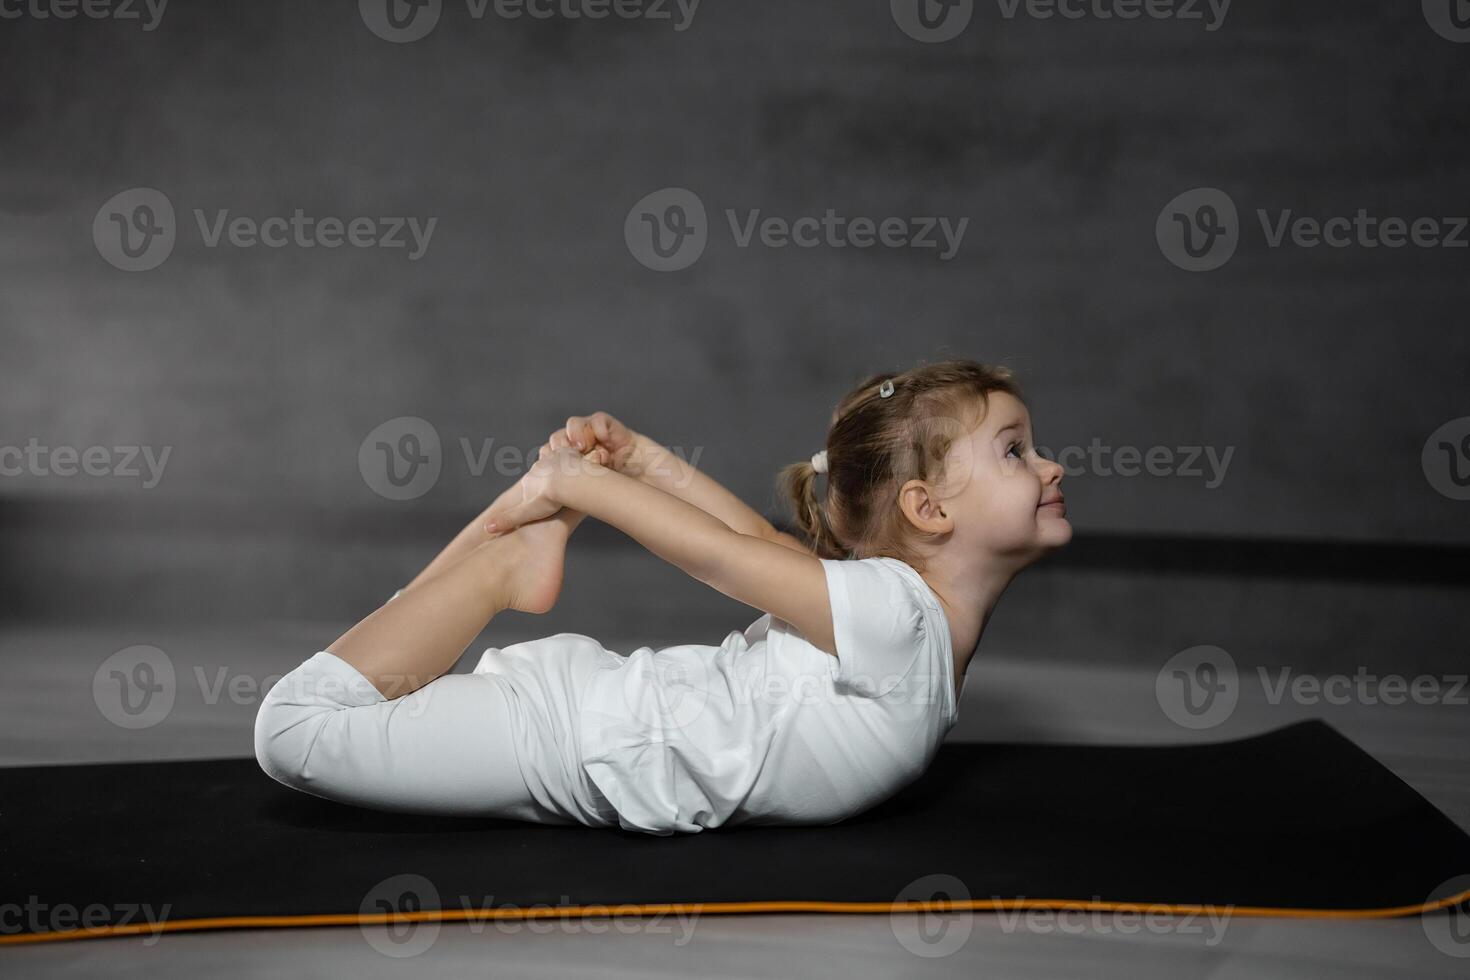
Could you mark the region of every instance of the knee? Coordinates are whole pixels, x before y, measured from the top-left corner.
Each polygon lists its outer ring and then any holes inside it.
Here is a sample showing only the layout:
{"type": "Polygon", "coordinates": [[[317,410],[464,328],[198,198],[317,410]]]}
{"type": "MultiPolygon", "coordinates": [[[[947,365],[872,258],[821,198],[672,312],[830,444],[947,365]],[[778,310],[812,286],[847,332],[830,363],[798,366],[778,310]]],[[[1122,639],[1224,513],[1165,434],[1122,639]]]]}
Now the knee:
{"type": "Polygon", "coordinates": [[[300,788],[304,778],[311,740],[319,727],[299,705],[291,703],[282,693],[282,685],[287,683],[292,675],[286,675],[275,685],[262,701],[255,717],[253,738],[255,758],[261,769],[274,780],[293,788],[300,788]]]}
{"type": "Polygon", "coordinates": [[[361,689],[367,681],[327,654],[319,653],[280,679],[263,698],[255,718],[253,737],[255,758],[263,771],[277,781],[292,788],[310,791],[308,785],[323,773],[314,773],[338,754],[331,745],[321,746],[322,741],[331,742],[342,725],[333,723],[345,709],[382,699],[375,690],[361,689]]]}

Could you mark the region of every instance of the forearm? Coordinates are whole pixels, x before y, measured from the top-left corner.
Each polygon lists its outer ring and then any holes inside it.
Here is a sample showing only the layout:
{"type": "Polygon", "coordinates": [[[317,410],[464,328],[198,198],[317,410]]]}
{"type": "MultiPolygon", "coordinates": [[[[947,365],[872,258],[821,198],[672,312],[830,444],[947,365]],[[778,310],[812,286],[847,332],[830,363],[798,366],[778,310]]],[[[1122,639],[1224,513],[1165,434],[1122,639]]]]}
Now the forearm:
{"type": "MultiPolygon", "coordinates": [[[[652,552],[718,592],[795,625],[823,650],[834,652],[825,570],[812,554],[795,555],[782,543],[735,531],[718,518],[684,500],[615,470],[583,466],[558,471],[545,477],[545,495],[520,508],[528,518],[558,505],[581,511],[618,528],[652,552]]],[[[564,455],[560,462],[572,462],[564,455]]]]}
{"type": "Polygon", "coordinates": [[[639,481],[675,497],[718,519],[728,528],[739,533],[774,539],[777,533],[768,520],[715,480],[675,453],[647,436],[638,433],[636,437],[636,458],[639,463],[639,481]]]}
{"type": "Polygon", "coordinates": [[[721,519],[690,502],[647,482],[604,467],[593,466],[561,481],[556,498],[562,505],[587,514],[619,529],[656,555],[676,566],[699,581],[708,583],[718,565],[720,550],[737,531],[721,519]]]}

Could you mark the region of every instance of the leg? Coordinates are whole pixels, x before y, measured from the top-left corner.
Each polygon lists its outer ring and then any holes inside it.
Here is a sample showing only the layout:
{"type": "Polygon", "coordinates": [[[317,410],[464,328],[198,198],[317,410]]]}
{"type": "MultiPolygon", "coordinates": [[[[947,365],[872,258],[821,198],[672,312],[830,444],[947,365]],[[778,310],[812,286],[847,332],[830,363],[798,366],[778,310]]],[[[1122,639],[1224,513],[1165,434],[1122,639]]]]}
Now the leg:
{"type": "Polygon", "coordinates": [[[326,650],[355,669],[389,699],[407,695],[447,672],[494,615],[507,608],[543,614],[553,606],[561,588],[567,539],[584,515],[565,509],[554,516],[482,541],[461,558],[384,604],[328,646],[326,650]]]}
{"type": "Polygon", "coordinates": [[[336,656],[323,651],[308,660],[274,686],[261,705],[255,724],[255,752],[262,769],[280,783],[302,792],[343,803],[397,812],[506,818],[558,825],[576,822],[540,804],[528,788],[520,767],[523,732],[516,727],[505,682],[496,675],[454,674],[441,677],[406,696],[388,701],[366,678],[336,656]]]}
{"type": "MultiPolygon", "coordinates": [[[[482,527],[485,520],[496,505],[508,500],[519,501],[522,497],[521,482],[517,481],[508,488],[488,507],[466,525],[452,541],[404,588],[406,592],[458,562],[488,538],[482,527]]],[[[572,512],[571,529],[585,516],[572,512]]],[[[606,450],[599,450],[597,458],[606,458],[606,450]]]]}

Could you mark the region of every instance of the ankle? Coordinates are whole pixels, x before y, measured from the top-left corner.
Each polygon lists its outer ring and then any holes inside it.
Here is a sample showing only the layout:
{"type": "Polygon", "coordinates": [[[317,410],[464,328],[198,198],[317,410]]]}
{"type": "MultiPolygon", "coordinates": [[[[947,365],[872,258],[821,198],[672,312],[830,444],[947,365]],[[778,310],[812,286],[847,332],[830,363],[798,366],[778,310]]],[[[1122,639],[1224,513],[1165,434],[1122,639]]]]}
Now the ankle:
{"type": "Polygon", "coordinates": [[[491,599],[496,614],[511,607],[514,601],[514,574],[517,564],[524,559],[524,543],[512,532],[486,541],[477,546],[469,560],[474,562],[485,594],[491,599]]]}

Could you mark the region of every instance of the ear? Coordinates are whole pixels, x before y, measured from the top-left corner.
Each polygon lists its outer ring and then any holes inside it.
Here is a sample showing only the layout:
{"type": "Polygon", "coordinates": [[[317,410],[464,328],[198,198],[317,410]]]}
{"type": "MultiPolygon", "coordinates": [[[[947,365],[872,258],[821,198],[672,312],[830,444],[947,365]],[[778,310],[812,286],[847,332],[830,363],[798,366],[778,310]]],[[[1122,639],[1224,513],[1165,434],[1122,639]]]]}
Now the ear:
{"type": "Polygon", "coordinates": [[[911,524],[918,530],[933,534],[945,534],[954,529],[954,517],[948,513],[930,485],[921,480],[911,479],[899,489],[898,500],[899,506],[911,524]]]}

